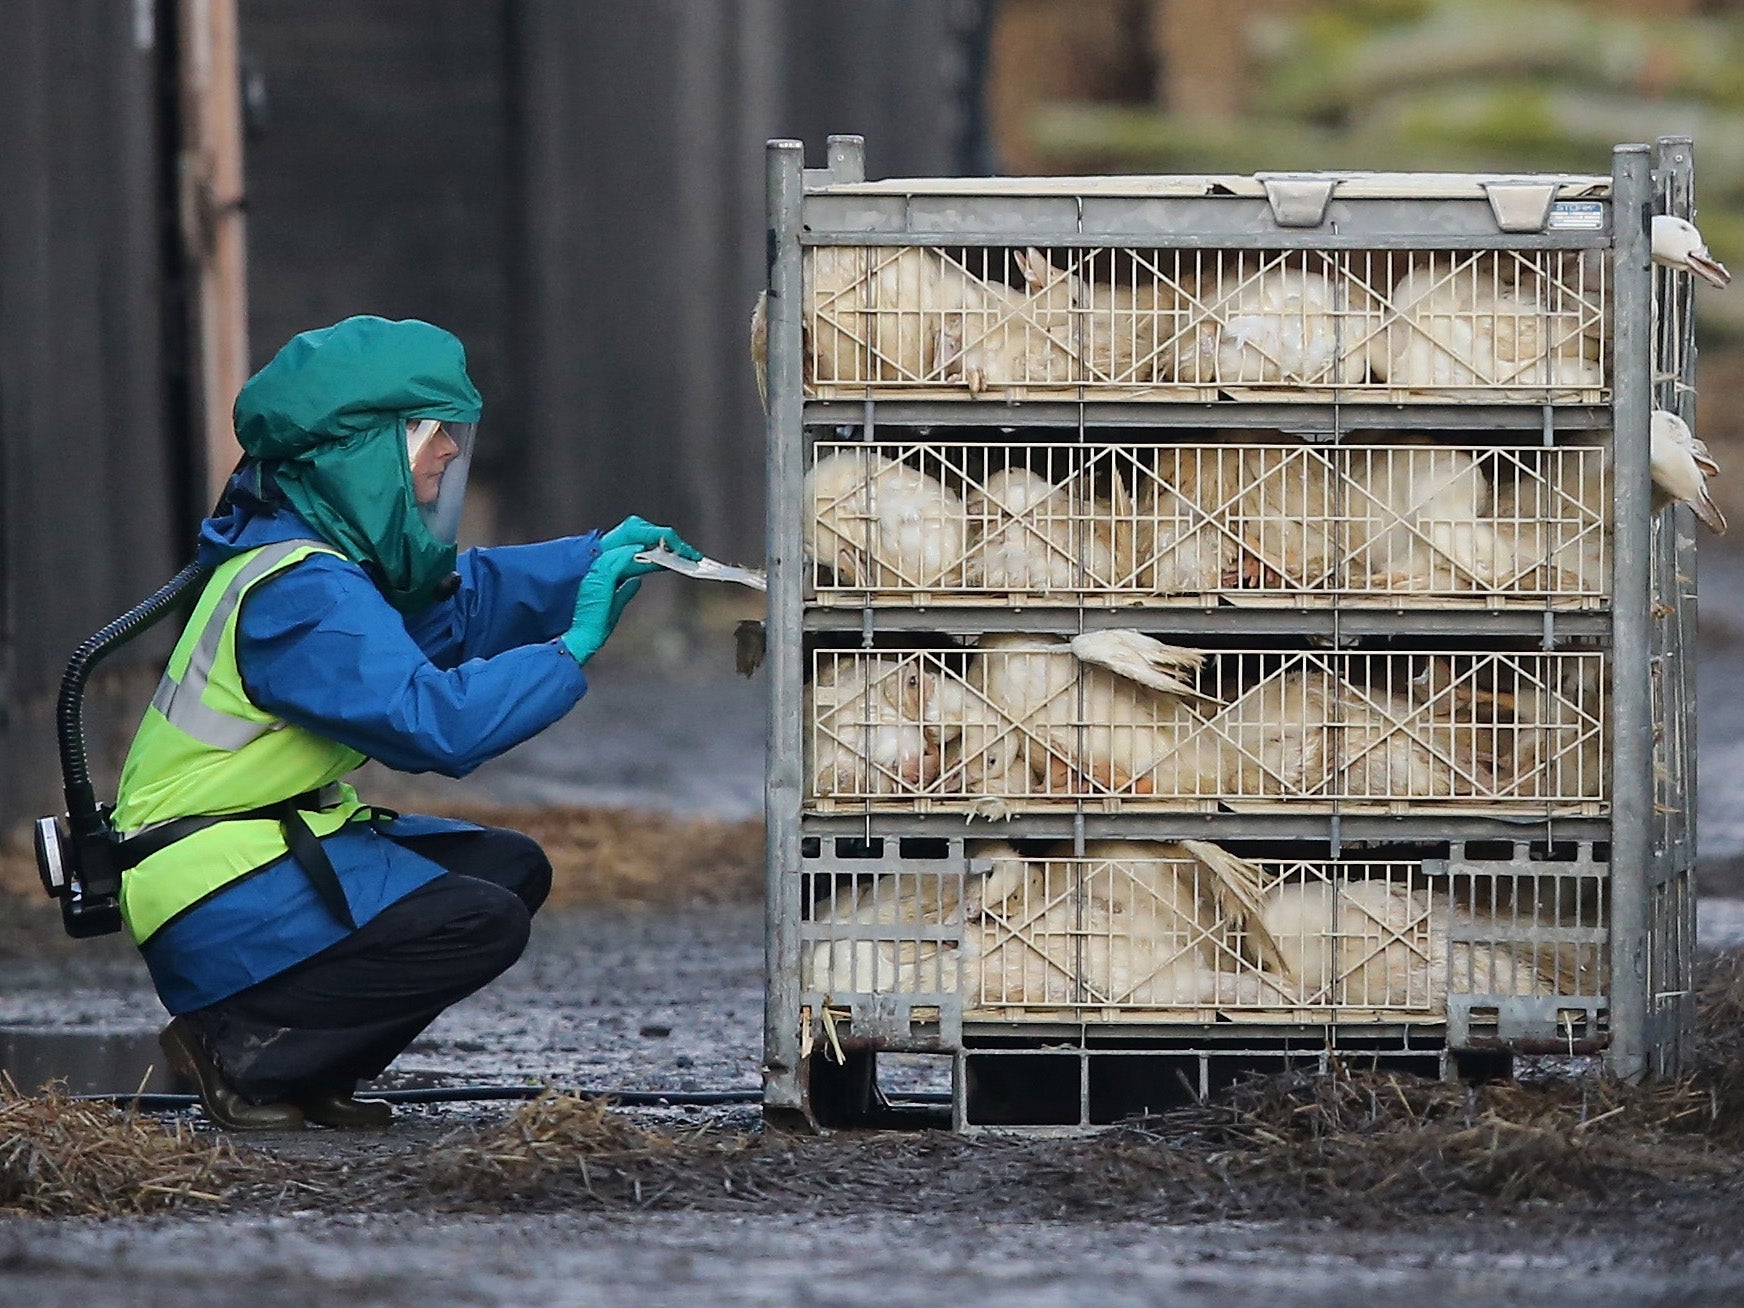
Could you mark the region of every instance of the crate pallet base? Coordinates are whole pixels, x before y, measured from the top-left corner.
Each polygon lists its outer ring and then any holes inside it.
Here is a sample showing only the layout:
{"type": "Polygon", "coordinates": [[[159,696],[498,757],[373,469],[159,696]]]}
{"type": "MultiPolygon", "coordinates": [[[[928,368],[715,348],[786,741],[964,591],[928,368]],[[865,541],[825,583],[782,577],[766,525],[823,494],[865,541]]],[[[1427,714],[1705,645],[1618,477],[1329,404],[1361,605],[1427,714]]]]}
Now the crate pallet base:
{"type": "Polygon", "coordinates": [[[1109,1128],[1128,1120],[1198,1102],[1248,1076],[1303,1070],[1324,1073],[1333,1067],[1479,1082],[1512,1076],[1515,1054],[1504,1050],[1449,1050],[1441,1024],[1293,1026],[1259,1038],[1250,1033],[1235,1041],[1216,1028],[1190,1029],[1163,1041],[1139,1041],[1124,1035],[1100,1036],[1085,1028],[1075,1040],[1009,1034],[966,1036],[964,1049],[937,1058],[950,1069],[950,1103],[908,1102],[880,1081],[878,1049],[855,1045],[839,1053],[815,1051],[794,1074],[800,1107],[768,1112],[770,1125],[799,1130],[880,1129],[950,1129],[964,1133],[989,1130],[1030,1134],[1070,1134],[1109,1128]]]}

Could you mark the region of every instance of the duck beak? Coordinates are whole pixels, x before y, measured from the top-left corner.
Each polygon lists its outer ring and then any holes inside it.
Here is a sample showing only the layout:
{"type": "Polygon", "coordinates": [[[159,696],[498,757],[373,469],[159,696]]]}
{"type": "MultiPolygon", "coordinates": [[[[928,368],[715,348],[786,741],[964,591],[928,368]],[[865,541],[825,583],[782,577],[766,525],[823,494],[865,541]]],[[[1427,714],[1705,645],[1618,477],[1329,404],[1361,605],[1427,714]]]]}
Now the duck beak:
{"type": "Polygon", "coordinates": [[[1729,284],[1731,276],[1726,268],[1705,251],[1689,254],[1687,261],[1690,268],[1695,274],[1716,287],[1723,288],[1729,284]]]}

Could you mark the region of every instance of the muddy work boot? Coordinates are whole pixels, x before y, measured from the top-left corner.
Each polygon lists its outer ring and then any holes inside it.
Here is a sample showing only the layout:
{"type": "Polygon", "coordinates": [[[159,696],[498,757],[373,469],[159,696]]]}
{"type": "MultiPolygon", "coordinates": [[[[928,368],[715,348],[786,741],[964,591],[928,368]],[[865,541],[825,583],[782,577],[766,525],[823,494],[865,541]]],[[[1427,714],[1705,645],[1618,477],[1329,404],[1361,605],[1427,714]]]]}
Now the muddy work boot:
{"type": "Polygon", "coordinates": [[[360,1130],[382,1130],[390,1126],[393,1118],[393,1108],[387,1101],[355,1098],[351,1093],[334,1091],[297,1100],[297,1105],[308,1122],[335,1129],[360,1130]]]}
{"type": "Polygon", "coordinates": [[[216,1125],[231,1131],[274,1131],[301,1130],[304,1125],[304,1114],[295,1106],[284,1103],[256,1104],[243,1097],[228,1084],[207,1050],[197,1030],[185,1018],[177,1017],[160,1033],[159,1040],[173,1071],[197,1084],[201,1101],[207,1115],[216,1125]]]}

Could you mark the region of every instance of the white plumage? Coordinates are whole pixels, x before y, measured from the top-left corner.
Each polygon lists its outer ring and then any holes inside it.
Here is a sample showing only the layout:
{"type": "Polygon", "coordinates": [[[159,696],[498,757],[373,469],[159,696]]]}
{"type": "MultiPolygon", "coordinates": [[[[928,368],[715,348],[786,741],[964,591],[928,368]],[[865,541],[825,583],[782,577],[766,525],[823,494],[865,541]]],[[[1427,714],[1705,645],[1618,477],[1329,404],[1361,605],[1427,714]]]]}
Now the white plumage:
{"type": "Polygon", "coordinates": [[[1278,947],[1301,1004],[1445,1011],[1448,991],[1484,995],[1558,994],[1558,970],[1549,949],[1540,961],[1530,946],[1449,940],[1449,925],[1454,921],[1504,934],[1493,921],[1454,905],[1448,894],[1387,880],[1309,881],[1282,884],[1269,894],[1260,917],[1278,947]]]}
{"type": "Polygon", "coordinates": [[[1609,548],[1612,508],[1607,470],[1611,442],[1608,434],[1571,433],[1558,438],[1556,456],[1539,472],[1520,471],[1496,488],[1494,513],[1512,568],[1498,577],[1501,586],[1589,594],[1602,594],[1609,584],[1609,548]]]}
{"type": "Polygon", "coordinates": [[[1275,1003],[1283,997],[1277,981],[1242,953],[1248,949],[1275,961],[1276,951],[1257,922],[1259,869],[1212,844],[1105,840],[1086,843],[1083,860],[1066,858],[1063,852],[1042,860],[1002,857],[980,891],[980,921],[993,930],[977,952],[973,994],[982,1006],[1087,1004],[1156,1007],[1275,1003]]]}
{"type": "Polygon", "coordinates": [[[970,842],[968,857],[991,865],[984,874],[881,874],[846,892],[836,888],[813,908],[811,938],[802,947],[802,987],[838,1001],[857,994],[962,995],[969,1011],[1015,1007],[1191,1008],[1212,1006],[1350,1008],[1446,1012],[1448,995],[1525,996],[1582,993],[1592,961],[1579,945],[1523,940],[1520,933],[1540,922],[1595,923],[1601,907],[1564,894],[1539,903],[1537,886],[1469,885],[1455,892],[1410,881],[1308,877],[1265,889],[1261,868],[1207,842],[1089,841],[1078,859],[1060,845],[1030,857],[1003,841],[970,842]],[[832,938],[837,925],[856,928],[856,937],[832,938]]]}
{"type": "Polygon", "coordinates": [[[987,292],[983,283],[932,250],[918,247],[817,247],[808,259],[803,306],[809,378],[828,383],[917,382],[940,378],[938,338],[944,311],[981,305],[987,292]]]}
{"type": "Polygon", "coordinates": [[[842,450],[819,459],[806,475],[804,536],[807,553],[819,565],[830,570],[839,586],[900,589],[951,588],[961,586],[969,525],[961,498],[935,478],[869,450],[842,450]]]}
{"type": "Polygon", "coordinates": [[[991,634],[982,636],[961,679],[931,690],[936,708],[928,716],[945,751],[940,793],[972,795],[971,812],[990,818],[1008,817],[1026,797],[1110,793],[1136,797],[1219,800],[1235,806],[1293,796],[1341,795],[1358,801],[1489,794],[1496,785],[1487,760],[1494,731],[1466,700],[1435,697],[1430,685],[1347,687],[1317,668],[1268,675],[1224,706],[1195,689],[1191,677],[1205,655],[1168,646],[1134,631],[1108,630],[1081,634],[1070,641],[1049,635],[991,634]]]}
{"type": "MultiPolygon", "coordinates": [[[[1611,433],[1571,433],[1558,439],[1558,450],[1568,452],[1553,461],[1549,471],[1536,477],[1523,475],[1497,490],[1495,514],[1512,560],[1512,573],[1538,588],[1600,594],[1608,584],[1614,505],[1608,471],[1613,443],[1611,433]]],[[[1687,503],[1709,529],[1723,534],[1727,524],[1706,483],[1719,470],[1705,443],[1674,413],[1655,410],[1650,419],[1650,469],[1655,513],[1673,502],[1687,503]]]]}
{"type": "Polygon", "coordinates": [[[1575,802],[1605,794],[1605,727],[1604,686],[1601,668],[1584,659],[1568,667],[1554,665],[1540,672],[1523,670],[1511,692],[1499,697],[1499,707],[1509,710],[1507,725],[1497,733],[1495,760],[1497,794],[1509,797],[1558,799],[1575,802]]]}
{"type": "Polygon", "coordinates": [[[1476,461],[1468,452],[1411,439],[1375,437],[1390,448],[1352,453],[1348,476],[1354,490],[1349,539],[1355,545],[1354,560],[1367,571],[1367,587],[1391,591],[1453,591],[1486,589],[1514,569],[1509,543],[1494,529],[1491,487],[1476,461]]]}
{"type": "Polygon", "coordinates": [[[971,544],[966,576],[968,586],[999,590],[1069,590],[1130,586],[1135,573],[1135,535],[1132,499],[1120,479],[1114,479],[1111,499],[1091,496],[1076,482],[1060,486],[1020,466],[993,472],[966,493],[964,504],[971,526],[971,544]]]}
{"type": "Polygon", "coordinates": [[[1364,440],[1385,449],[1308,450],[1296,443],[1237,450],[1208,448],[1195,460],[1182,459],[1181,492],[1193,503],[1221,507],[1222,521],[1241,542],[1232,563],[1250,585],[1268,589],[1315,590],[1343,584],[1356,589],[1397,592],[1484,590],[1514,568],[1511,545],[1494,527],[1490,484],[1470,453],[1420,438],[1377,434],[1364,440]]]}
{"type": "MultiPolygon", "coordinates": [[[[802,338],[805,381],[830,385],[882,383],[917,385],[965,382],[974,393],[1001,379],[1022,380],[1027,374],[1064,381],[1070,378],[1071,351],[1038,332],[1025,332],[1020,308],[1024,296],[1003,283],[979,276],[935,250],[922,247],[816,247],[807,260],[802,302],[802,338]]],[[[750,351],[766,404],[767,296],[760,293],[751,320],[750,351]]]]}
{"type": "Polygon", "coordinates": [[[936,733],[927,730],[928,698],[933,677],[912,655],[824,655],[804,694],[803,709],[806,766],[815,796],[885,795],[914,792],[936,780],[942,767],[942,754],[936,733]]]}
{"type": "Polygon", "coordinates": [[[1201,481],[1203,469],[1233,455],[1233,451],[1175,447],[1161,452],[1155,475],[1141,475],[1134,503],[1136,522],[1133,551],[1138,587],[1161,595],[1205,593],[1240,584],[1245,553],[1239,532],[1228,529],[1223,508],[1233,491],[1217,476],[1201,481]]]}
{"type": "Polygon", "coordinates": [[[1146,268],[1137,268],[1125,284],[1095,280],[1055,267],[1041,250],[1030,248],[1013,256],[1026,285],[1023,291],[1001,299],[1002,320],[981,333],[984,355],[980,369],[984,387],[1078,383],[1147,384],[1171,379],[1166,355],[1158,349],[1162,331],[1174,314],[1177,296],[1171,283],[1146,268]]]}
{"type": "Polygon", "coordinates": [[[1369,363],[1376,377],[1398,388],[1464,396],[1473,387],[1502,397],[1531,396],[1530,387],[1564,391],[1603,387],[1604,381],[1596,319],[1577,290],[1487,255],[1470,260],[1432,259],[1406,272],[1391,288],[1389,325],[1369,343],[1369,363]]]}
{"type": "Polygon", "coordinates": [[[1658,264],[1690,272],[1722,289],[1729,284],[1732,275],[1712,255],[1703,236],[1696,226],[1683,218],[1667,215],[1655,215],[1651,222],[1651,248],[1653,261],[1658,264]]]}
{"type": "Polygon", "coordinates": [[[1203,698],[1178,674],[1196,668],[1203,657],[1195,651],[1176,649],[1135,632],[1086,632],[1069,641],[1054,636],[993,633],[981,637],[964,677],[970,703],[964,704],[951,761],[965,792],[986,797],[974,807],[983,816],[1000,817],[1010,812],[1009,798],[1033,794],[1070,795],[1089,785],[1106,790],[1150,793],[1149,776],[1177,746],[1177,729],[1199,719],[1191,704],[1203,698]]]}
{"type": "Polygon", "coordinates": [[[1654,410],[1650,420],[1650,449],[1651,473],[1656,492],[1656,509],[1669,502],[1687,503],[1701,521],[1716,533],[1725,533],[1725,518],[1709,493],[1706,480],[1719,470],[1703,443],[1699,441],[1681,417],[1669,411],[1654,410]]]}
{"type": "Polygon", "coordinates": [[[1341,557],[1335,545],[1339,500],[1336,476],[1329,453],[1292,443],[1245,449],[1219,448],[1232,443],[1253,441],[1252,433],[1221,433],[1214,444],[1191,455],[1178,455],[1178,484],[1186,501],[1212,511],[1238,542],[1233,571],[1245,585],[1269,589],[1313,590],[1333,583],[1341,557]]]}
{"type": "Polygon", "coordinates": [[[1314,271],[1271,262],[1258,268],[1244,259],[1188,280],[1182,304],[1187,324],[1169,350],[1178,351],[1177,381],[1222,386],[1349,385],[1366,380],[1366,352],[1361,346],[1365,323],[1374,313],[1366,292],[1346,279],[1330,279],[1314,271]]]}
{"type": "Polygon", "coordinates": [[[1059,853],[1026,859],[1006,842],[971,842],[966,853],[993,863],[985,877],[971,876],[960,891],[955,876],[881,876],[859,889],[850,905],[823,904],[814,921],[889,928],[889,940],[843,940],[813,943],[804,954],[803,987],[837,996],[855,993],[959,993],[971,1008],[1075,1005],[1145,1007],[1278,1004],[1287,1000],[1277,968],[1279,953],[1260,924],[1260,869],[1208,843],[1089,841],[1082,860],[1059,853]],[[903,935],[921,927],[959,927],[957,938],[940,941],[902,940],[903,935]]]}

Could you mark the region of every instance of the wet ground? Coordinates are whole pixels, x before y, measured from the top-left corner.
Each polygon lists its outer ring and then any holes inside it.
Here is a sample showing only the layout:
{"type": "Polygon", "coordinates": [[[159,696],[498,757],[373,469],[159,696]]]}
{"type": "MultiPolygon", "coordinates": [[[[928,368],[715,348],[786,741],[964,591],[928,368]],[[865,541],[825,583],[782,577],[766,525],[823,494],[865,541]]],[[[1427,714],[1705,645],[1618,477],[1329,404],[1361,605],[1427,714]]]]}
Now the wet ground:
{"type": "Polygon", "coordinates": [[[1716,1240],[1704,1255],[1646,1232],[1581,1234],[1551,1247],[1500,1222],[1461,1223],[1444,1233],[1368,1233],[1244,1223],[1201,1226],[1000,1221],[997,1195],[989,1195],[989,1211],[980,1222],[877,1215],[866,1218],[693,1214],[623,1218],[556,1214],[504,1217],[158,1221],[28,1228],[0,1223],[0,1302],[50,1308],[86,1308],[123,1280],[134,1306],[237,1302],[243,1284],[251,1308],[443,1304],[638,1305],[793,1304],[871,1308],[921,1304],[1066,1305],[1217,1305],[1285,1303],[1343,1308],[1356,1303],[1606,1305],[1737,1302],[1744,1293],[1744,1265],[1716,1240]]]}
{"type": "MultiPolygon", "coordinates": [[[[1033,1193],[1017,1203],[991,1168],[985,1190],[944,1210],[896,1187],[862,1211],[537,1212],[459,1215],[242,1214],[107,1222],[0,1220],[0,1305],[248,1303],[275,1305],[793,1303],[855,1305],[991,1301],[1006,1305],[1073,1303],[1454,1303],[1613,1304],[1744,1301],[1744,1256],[1735,1239],[1744,1196],[1722,1189],[1657,1192],[1636,1207],[1625,1192],[1603,1205],[1412,1216],[1369,1194],[1329,1198],[1324,1216],[1283,1221],[1136,1222],[1105,1213],[1044,1214],[1033,1193]]],[[[712,1089],[756,1086],[760,1044],[762,950],[760,909],[750,905],[672,912],[576,909],[544,916],[525,959],[499,983],[444,1015],[399,1061],[388,1079],[396,1085],[523,1082],[605,1089],[712,1089]]],[[[565,723],[458,784],[379,777],[374,792],[390,803],[451,797],[502,803],[622,804],[729,818],[756,815],[761,803],[763,681],[734,678],[726,648],[704,659],[624,660],[596,671],[595,691],[565,723]]],[[[1704,945],[1744,948],[1744,697],[1734,692],[1744,645],[1744,553],[1704,556],[1701,819],[1704,945]]],[[[126,950],[101,946],[0,962],[0,1029],[147,1037],[163,1019],[137,962],[126,950]]],[[[415,1110],[383,1150],[414,1149],[454,1125],[503,1117],[505,1106],[415,1110]]],[[[645,1120],[755,1129],[754,1110],[668,1111],[645,1120]]],[[[330,1156],[336,1140],[313,1132],[286,1148],[330,1156]]],[[[345,1153],[367,1166],[371,1146],[350,1141],[345,1153]]]]}

